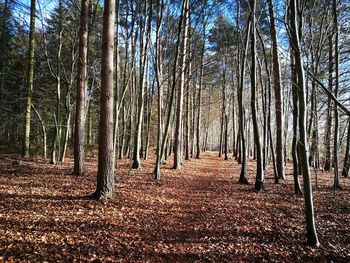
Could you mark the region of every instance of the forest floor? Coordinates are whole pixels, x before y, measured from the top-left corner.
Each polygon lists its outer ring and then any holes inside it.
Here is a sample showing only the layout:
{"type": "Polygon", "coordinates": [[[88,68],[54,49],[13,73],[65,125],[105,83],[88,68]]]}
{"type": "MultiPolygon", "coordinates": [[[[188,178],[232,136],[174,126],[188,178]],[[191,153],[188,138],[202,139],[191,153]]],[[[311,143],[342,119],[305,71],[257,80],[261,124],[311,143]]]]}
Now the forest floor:
{"type": "MultiPolygon", "coordinates": [[[[317,229],[323,249],[315,249],[306,245],[306,236],[303,198],[294,195],[291,170],[287,169],[287,176],[285,182],[275,185],[271,173],[267,175],[265,193],[256,193],[252,191],[254,183],[254,162],[250,162],[248,168],[249,185],[238,185],[240,166],[233,160],[225,161],[218,157],[216,153],[206,153],[199,159],[184,162],[181,170],[172,170],[170,159],[164,167],[160,184],[152,179],[154,160],[143,161],[141,170],[129,170],[131,160],[123,160],[118,163],[115,199],[105,202],[94,201],[89,196],[95,189],[97,157],[87,157],[87,175],[80,177],[70,175],[73,166],[72,159],[68,159],[64,164],[50,165],[45,160],[21,161],[18,165],[10,161],[17,156],[0,156],[0,261],[37,261],[60,262],[86,261],[103,262],[109,261],[142,262],[304,262],[350,262],[350,189],[349,180],[341,179],[343,189],[334,193],[332,189],[332,174],[318,171],[318,189],[314,192],[317,229]]],[[[313,186],[317,175],[313,171],[313,186]]]]}

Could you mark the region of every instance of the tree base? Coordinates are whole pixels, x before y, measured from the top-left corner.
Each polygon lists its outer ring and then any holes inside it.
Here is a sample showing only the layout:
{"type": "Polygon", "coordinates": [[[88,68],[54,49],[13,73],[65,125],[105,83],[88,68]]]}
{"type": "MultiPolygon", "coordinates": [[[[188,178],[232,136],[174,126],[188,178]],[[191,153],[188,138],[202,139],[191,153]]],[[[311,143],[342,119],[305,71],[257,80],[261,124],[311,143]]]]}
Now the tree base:
{"type": "Polygon", "coordinates": [[[132,167],[130,168],[135,169],[140,169],[141,167],[140,161],[138,160],[133,160],[132,167]]]}
{"type": "Polygon", "coordinates": [[[265,188],[264,182],[262,181],[257,180],[255,183],[254,192],[264,192],[265,188]]]}
{"type": "Polygon", "coordinates": [[[115,192],[113,191],[108,190],[106,191],[103,190],[101,191],[96,190],[92,195],[93,199],[98,200],[96,201],[101,201],[110,199],[114,198],[115,194],[115,192]]]}
{"type": "Polygon", "coordinates": [[[237,183],[241,184],[245,184],[248,185],[249,183],[246,177],[240,177],[239,182],[237,183]]]}

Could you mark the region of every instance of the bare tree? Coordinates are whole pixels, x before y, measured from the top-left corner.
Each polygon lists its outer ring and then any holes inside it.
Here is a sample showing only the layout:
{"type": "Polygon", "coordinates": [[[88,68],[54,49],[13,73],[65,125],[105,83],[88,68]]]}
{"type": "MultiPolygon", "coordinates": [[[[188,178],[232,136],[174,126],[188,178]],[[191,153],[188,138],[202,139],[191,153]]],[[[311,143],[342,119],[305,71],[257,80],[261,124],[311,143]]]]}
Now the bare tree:
{"type": "Polygon", "coordinates": [[[298,90],[299,129],[300,137],[300,164],[302,168],[305,194],[304,193],[305,205],[305,210],[307,234],[307,243],[316,247],[320,246],[316,230],[314,215],[313,199],[308,159],[308,148],[306,128],[306,88],[302,55],[300,47],[300,37],[299,32],[300,28],[298,15],[302,15],[298,7],[298,0],[290,0],[290,32],[290,41],[293,51],[295,62],[295,68],[298,80],[296,85],[292,87],[298,90]]]}

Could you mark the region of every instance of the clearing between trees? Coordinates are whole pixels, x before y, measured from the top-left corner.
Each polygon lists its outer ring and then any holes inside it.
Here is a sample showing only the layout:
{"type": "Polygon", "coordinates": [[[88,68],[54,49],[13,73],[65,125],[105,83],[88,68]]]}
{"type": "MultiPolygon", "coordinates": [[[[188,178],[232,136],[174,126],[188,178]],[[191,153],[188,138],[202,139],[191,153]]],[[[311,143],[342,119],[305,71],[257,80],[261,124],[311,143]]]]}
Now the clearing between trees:
{"type": "MultiPolygon", "coordinates": [[[[291,166],[286,168],[286,180],[281,184],[274,184],[273,173],[267,174],[265,191],[261,193],[253,192],[255,173],[255,163],[249,162],[247,173],[251,185],[238,185],[240,166],[234,160],[224,161],[214,151],[202,155],[200,159],[184,161],[184,166],[179,170],[170,169],[173,162],[169,160],[162,172],[162,178],[159,183],[152,178],[155,160],[143,161],[141,170],[130,170],[130,160],[126,159],[118,162],[116,192],[116,198],[103,202],[94,200],[89,196],[94,192],[97,169],[97,158],[87,157],[87,175],[78,177],[71,175],[73,159],[68,159],[66,163],[53,166],[43,160],[12,162],[8,157],[0,159],[0,261],[19,261],[26,260],[55,262],[60,261],[70,262],[74,260],[99,262],[123,260],[129,262],[139,261],[220,262],[262,262],[266,261],[281,262],[350,262],[350,239],[349,218],[350,208],[348,180],[341,178],[342,190],[336,192],[332,190],[333,175],[329,173],[317,172],[317,189],[314,188],[315,213],[318,231],[322,249],[315,249],[306,245],[303,198],[295,196],[291,166]]],[[[313,186],[315,187],[316,173],[312,171],[313,186]]]]}

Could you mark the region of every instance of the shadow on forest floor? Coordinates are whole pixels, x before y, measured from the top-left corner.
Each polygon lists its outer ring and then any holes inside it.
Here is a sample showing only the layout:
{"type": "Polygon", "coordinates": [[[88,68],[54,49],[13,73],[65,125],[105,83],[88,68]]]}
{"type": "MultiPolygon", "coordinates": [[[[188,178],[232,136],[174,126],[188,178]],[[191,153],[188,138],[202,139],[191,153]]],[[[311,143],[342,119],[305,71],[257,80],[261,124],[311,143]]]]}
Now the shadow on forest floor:
{"type": "Polygon", "coordinates": [[[315,209],[317,226],[319,237],[324,249],[314,249],[306,245],[303,198],[293,195],[293,177],[289,174],[283,183],[275,185],[270,170],[266,182],[266,192],[255,194],[252,190],[254,182],[254,162],[249,162],[248,171],[249,185],[237,185],[240,167],[234,160],[224,161],[217,157],[215,153],[208,153],[199,158],[183,162],[183,167],[179,170],[170,169],[172,164],[170,158],[162,170],[162,183],[156,183],[152,177],[154,160],[142,161],[142,169],[129,171],[130,160],[118,160],[116,198],[107,202],[94,201],[91,196],[95,188],[97,159],[88,158],[86,176],[69,176],[72,170],[72,159],[68,159],[66,163],[54,166],[42,161],[24,161],[18,166],[13,166],[10,162],[0,160],[0,261],[12,260],[17,261],[112,261],[123,260],[127,261],[228,262],[350,262],[350,228],[348,222],[350,206],[348,181],[342,178],[343,190],[335,193],[330,187],[332,183],[332,174],[318,174],[318,189],[315,193],[315,209]]]}

